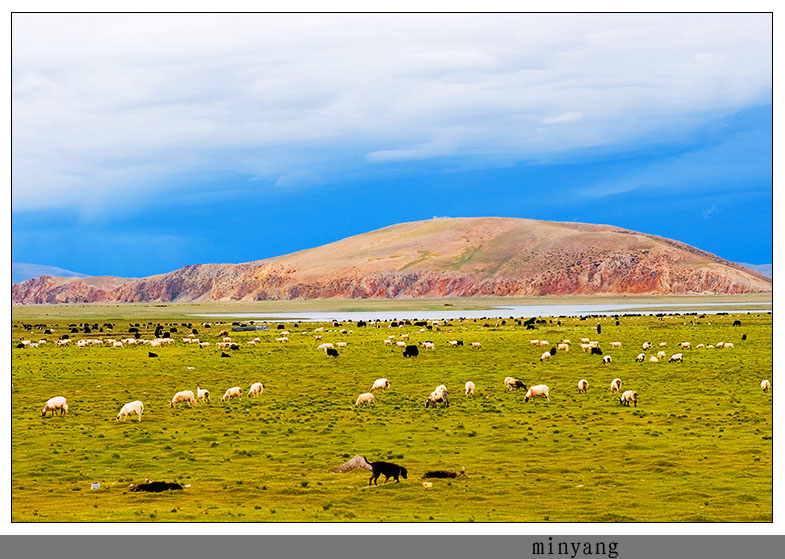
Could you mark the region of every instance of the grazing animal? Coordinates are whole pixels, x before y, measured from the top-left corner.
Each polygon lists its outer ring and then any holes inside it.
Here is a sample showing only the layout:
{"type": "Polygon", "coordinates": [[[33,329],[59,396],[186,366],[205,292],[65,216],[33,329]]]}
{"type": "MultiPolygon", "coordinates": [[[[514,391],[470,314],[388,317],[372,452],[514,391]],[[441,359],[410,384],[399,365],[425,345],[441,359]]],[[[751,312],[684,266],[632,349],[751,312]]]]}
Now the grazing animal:
{"type": "Polygon", "coordinates": [[[635,360],[636,362],[640,362],[644,361],[646,357],[645,353],[642,353],[638,354],[635,360]]]}
{"type": "Polygon", "coordinates": [[[626,390],[620,397],[620,404],[624,405],[629,407],[630,402],[634,402],[636,408],[637,407],[638,395],[636,391],[632,390],[626,390]]]}
{"type": "Polygon", "coordinates": [[[562,343],[564,342],[557,344],[557,349],[561,351],[569,352],[569,344],[567,343],[562,343]]]}
{"type": "Polygon", "coordinates": [[[426,408],[431,407],[435,407],[437,402],[441,402],[443,407],[449,407],[449,394],[445,385],[439,385],[428,397],[426,400],[425,405],[426,408]]]}
{"type": "Polygon", "coordinates": [[[657,356],[658,359],[664,359],[666,356],[666,352],[664,351],[659,351],[656,356],[657,356]]]}
{"type": "Polygon", "coordinates": [[[612,363],[612,359],[610,355],[604,355],[603,358],[602,363],[605,364],[610,364],[612,363]]]}
{"type": "Polygon", "coordinates": [[[371,388],[371,392],[378,390],[386,391],[390,385],[389,380],[385,378],[375,380],[371,388]]]}
{"type": "Polygon", "coordinates": [[[200,400],[209,401],[210,397],[210,392],[205,389],[201,389],[197,384],[197,396],[198,400],[200,400]]]}
{"type": "Polygon", "coordinates": [[[67,402],[65,397],[60,396],[56,396],[48,400],[42,410],[42,417],[46,415],[47,412],[51,412],[52,415],[55,415],[55,411],[59,411],[61,416],[68,412],[68,407],[67,402]]]}
{"type": "Polygon", "coordinates": [[[422,477],[425,479],[433,478],[440,479],[445,479],[449,478],[453,479],[458,477],[458,473],[448,470],[438,470],[436,471],[429,471],[424,473],[422,477]]]}
{"type": "Polygon", "coordinates": [[[768,392],[770,388],[770,382],[767,380],[763,380],[760,385],[763,392],[768,392]]]}
{"type": "Polygon", "coordinates": [[[224,352],[222,352],[220,357],[224,358],[228,358],[231,357],[230,355],[224,352]]]}
{"type": "Polygon", "coordinates": [[[175,403],[186,402],[188,403],[190,407],[196,403],[193,391],[187,390],[185,391],[177,392],[173,397],[170,403],[170,407],[173,408],[175,403]]]}
{"type": "Polygon", "coordinates": [[[339,356],[339,354],[337,350],[333,348],[326,348],[326,352],[327,356],[329,356],[334,357],[334,358],[339,356]]]}
{"type": "Polygon", "coordinates": [[[221,403],[228,399],[236,397],[237,398],[241,398],[242,390],[239,386],[228,388],[225,393],[221,399],[221,403]]]}
{"type": "Polygon", "coordinates": [[[545,396],[547,401],[549,402],[549,387],[546,385],[536,385],[529,388],[524,398],[525,402],[527,402],[531,399],[532,400],[537,397],[541,396],[545,396]]]}
{"type": "Polygon", "coordinates": [[[742,338],[741,338],[743,341],[747,339],[747,334],[745,334],[747,333],[743,334],[742,338]]]}
{"type": "Polygon", "coordinates": [[[732,326],[740,326],[742,325],[740,320],[734,320],[732,326]]]}
{"type": "Polygon", "coordinates": [[[622,343],[620,342],[611,342],[610,346],[612,347],[610,348],[616,348],[621,349],[622,347],[622,343]]]}
{"type": "Polygon", "coordinates": [[[152,352],[148,352],[148,356],[149,358],[153,358],[158,357],[158,354],[152,352]]]}
{"type": "Polygon", "coordinates": [[[408,474],[408,470],[404,467],[391,463],[379,461],[373,463],[364,457],[365,459],[370,465],[372,469],[372,474],[369,480],[369,487],[372,481],[376,485],[378,485],[377,481],[380,475],[384,475],[385,479],[384,483],[386,483],[390,477],[394,478],[396,482],[400,482],[399,476],[404,478],[402,479],[407,479],[408,474]]]}
{"type": "Polygon", "coordinates": [[[683,355],[680,353],[676,353],[671,356],[668,362],[670,363],[675,362],[682,362],[683,364],[683,355]]]}
{"type": "Polygon", "coordinates": [[[615,378],[611,383],[610,388],[610,392],[613,393],[617,393],[621,390],[622,382],[620,378],[615,378]]]}
{"type": "Polygon", "coordinates": [[[644,351],[649,349],[652,347],[652,343],[650,342],[645,342],[642,344],[642,348],[644,351]]]}
{"type": "Polygon", "coordinates": [[[549,352],[545,352],[541,355],[540,359],[541,363],[545,360],[549,360],[551,357],[551,353],[549,352]]]}
{"type": "Polygon", "coordinates": [[[578,392],[581,393],[586,393],[588,389],[588,382],[586,379],[582,379],[578,381],[578,392]]]}
{"type": "Polygon", "coordinates": [[[148,482],[137,485],[130,488],[130,491],[135,492],[160,492],[172,490],[183,490],[183,486],[177,483],[173,483],[158,481],[153,482],[148,482]]]}
{"type": "Polygon", "coordinates": [[[467,381],[465,384],[465,395],[468,396],[473,396],[475,391],[475,384],[471,381],[467,381]]]}
{"type": "Polygon", "coordinates": [[[518,380],[513,377],[508,376],[504,378],[503,384],[504,382],[505,388],[509,391],[516,390],[521,388],[525,390],[528,388],[522,381],[518,380]]]}
{"type": "Polygon", "coordinates": [[[417,346],[415,345],[407,345],[403,353],[404,358],[405,357],[417,357],[419,354],[419,350],[417,346]]]}
{"type": "Polygon", "coordinates": [[[603,354],[602,350],[598,347],[591,347],[590,354],[595,355],[603,355],[603,354]]]}
{"type": "MultiPolygon", "coordinates": [[[[472,342],[471,345],[471,347],[477,349],[481,349],[482,345],[480,342],[472,342]]],[[[547,341],[546,344],[547,346],[547,341]]]]}
{"type": "Polygon", "coordinates": [[[368,405],[371,405],[375,403],[375,396],[371,393],[364,393],[360,394],[356,400],[355,405],[356,407],[368,405]]]}
{"type": "Polygon", "coordinates": [[[261,395],[263,391],[264,387],[262,383],[260,382],[254,382],[250,387],[248,395],[250,397],[254,395],[261,395]]]}
{"type": "Polygon", "coordinates": [[[144,408],[143,403],[137,400],[125,404],[121,409],[116,418],[116,420],[125,420],[125,418],[134,415],[138,415],[138,420],[140,423],[144,408]]]}
{"type": "Polygon", "coordinates": [[[655,363],[659,361],[659,360],[656,356],[652,355],[649,360],[650,362],[654,362],[655,363]]]}

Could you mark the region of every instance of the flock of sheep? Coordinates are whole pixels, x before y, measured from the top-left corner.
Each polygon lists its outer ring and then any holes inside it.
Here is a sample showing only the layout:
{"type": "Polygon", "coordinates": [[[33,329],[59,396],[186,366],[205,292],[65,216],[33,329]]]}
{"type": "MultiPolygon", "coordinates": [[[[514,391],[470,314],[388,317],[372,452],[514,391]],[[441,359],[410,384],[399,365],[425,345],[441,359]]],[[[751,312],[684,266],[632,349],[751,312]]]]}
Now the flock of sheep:
{"type": "MultiPolygon", "coordinates": [[[[549,402],[549,388],[545,383],[528,387],[521,381],[509,376],[504,379],[503,384],[508,391],[524,388],[526,402],[542,396],[549,402]]],[[[180,403],[186,403],[190,406],[196,405],[197,401],[209,402],[210,392],[196,385],[196,393],[190,390],[178,391],[171,400],[170,408],[180,403]]],[[[374,382],[369,392],[360,394],[355,401],[356,408],[375,404],[374,391],[386,391],[391,387],[388,378],[380,378],[374,382]]],[[[619,394],[619,403],[628,407],[631,402],[637,407],[638,393],[634,390],[621,391],[622,379],[614,378],[610,386],[610,393],[619,394]]],[[[439,403],[443,407],[449,407],[449,393],[445,384],[440,384],[425,399],[425,408],[434,407],[439,403]]],[[[48,399],[42,411],[42,415],[58,413],[62,415],[68,412],[67,399],[61,395],[48,399]]],[[[144,409],[144,404],[137,400],[124,404],[115,418],[119,421],[135,415],[140,422],[144,409]]],[[[548,361],[559,352],[569,352],[571,342],[565,338],[540,356],[540,362],[548,361]]],[[[388,336],[384,344],[405,347],[404,356],[417,356],[416,346],[411,346],[403,341],[395,341],[395,336],[388,336]]],[[[598,342],[585,338],[580,338],[580,347],[585,352],[602,355],[598,342]]],[[[241,387],[235,386],[226,390],[220,402],[243,396],[241,387]]],[[[713,345],[697,344],[695,349],[734,349],[731,342],[719,342],[713,345]]],[[[248,397],[261,395],[264,388],[262,382],[254,382],[248,392],[248,397]]],[[[345,342],[319,344],[317,349],[328,351],[337,347],[347,347],[345,342]]],[[[472,381],[467,381],[463,391],[468,398],[475,395],[476,387],[472,381]]],[[[104,345],[98,340],[79,340],[75,345],[80,348],[92,345],[104,345]]],[[[584,394],[588,391],[589,383],[585,378],[577,382],[578,393],[584,394]]],[[[657,362],[666,358],[666,352],[661,350],[649,357],[649,362],[657,362]]],[[[153,347],[160,347],[163,343],[172,344],[171,338],[147,341],[153,347]]],[[[122,347],[123,342],[145,343],[145,340],[127,339],[118,344],[113,340],[108,340],[113,347],[122,347]]],[[[673,353],[668,361],[683,363],[683,353],[673,353]]],[[[429,340],[420,343],[425,350],[435,350],[435,344],[429,340]]],[[[541,346],[551,345],[547,340],[530,340],[530,345],[541,346]]],[[[287,342],[290,331],[280,332],[277,342],[287,342]]],[[[770,391],[770,382],[764,379],[759,385],[764,392],[770,391]]],[[[602,365],[612,364],[612,357],[606,354],[602,356],[602,365]]],[[[191,335],[182,342],[202,344],[195,336],[191,335]]],[[[224,337],[220,345],[229,348],[230,343],[236,345],[230,338],[224,337]]],[[[29,341],[22,340],[18,347],[39,347],[29,341]]],[[[682,349],[692,349],[691,342],[679,342],[678,347],[682,349]]],[[[646,361],[646,353],[640,353],[635,358],[636,363],[646,361]]],[[[452,347],[463,345],[463,341],[451,340],[446,343],[452,347]]],[[[610,342],[610,348],[622,349],[622,342],[610,342]]],[[[644,351],[652,349],[652,342],[644,342],[641,347],[644,351]]],[[[482,348],[481,342],[473,342],[469,345],[477,350],[482,348]]],[[[257,338],[247,343],[254,345],[261,340],[257,338]]],[[[666,347],[668,342],[660,342],[658,347],[666,347]]],[[[321,335],[314,335],[315,340],[321,340],[321,335]]],[[[402,334],[401,338],[408,339],[408,334],[402,334]]],[[[324,330],[318,327],[314,332],[324,330]]]]}

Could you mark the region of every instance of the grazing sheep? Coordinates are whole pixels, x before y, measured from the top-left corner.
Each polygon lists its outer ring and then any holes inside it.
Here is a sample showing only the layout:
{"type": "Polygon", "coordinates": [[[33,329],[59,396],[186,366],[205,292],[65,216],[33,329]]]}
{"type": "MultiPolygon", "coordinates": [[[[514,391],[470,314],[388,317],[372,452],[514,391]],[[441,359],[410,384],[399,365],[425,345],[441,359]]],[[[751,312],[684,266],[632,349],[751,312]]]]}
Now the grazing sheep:
{"type": "Polygon", "coordinates": [[[398,341],[394,344],[398,347],[402,347],[405,348],[407,344],[403,341],[398,341]]]}
{"type": "Polygon", "coordinates": [[[548,360],[552,357],[551,356],[550,352],[544,352],[541,356],[540,358],[541,364],[544,360],[548,360]]]}
{"type": "Polygon", "coordinates": [[[636,408],[637,407],[638,395],[636,391],[632,390],[626,390],[620,397],[620,404],[629,407],[629,402],[634,402],[636,408]]]}
{"type": "Polygon", "coordinates": [[[228,388],[225,393],[221,399],[221,403],[228,399],[236,397],[241,399],[242,389],[238,386],[228,388]]]}
{"type": "Polygon", "coordinates": [[[549,345],[549,341],[545,340],[539,340],[539,346],[547,346],[549,345]]]}
{"type": "Polygon", "coordinates": [[[584,352],[587,352],[592,349],[592,348],[591,344],[587,343],[580,343],[579,345],[584,352]]]}
{"type": "Polygon", "coordinates": [[[384,339],[383,342],[384,345],[392,345],[392,340],[388,339],[384,339]]]}
{"type": "Polygon", "coordinates": [[[125,404],[121,409],[116,418],[117,421],[121,420],[125,420],[125,418],[134,415],[138,415],[138,420],[140,423],[144,407],[141,401],[137,400],[125,404]]]}
{"type": "Polygon", "coordinates": [[[569,352],[569,344],[565,343],[560,343],[558,344],[557,345],[557,350],[567,352],[569,352]]]}
{"type": "Polygon", "coordinates": [[[347,343],[345,342],[339,342],[335,343],[335,345],[336,348],[345,348],[347,347],[347,343]]]}
{"type": "MultiPolygon", "coordinates": [[[[480,342],[472,342],[471,345],[471,347],[477,349],[481,349],[482,346],[480,342]]],[[[547,346],[547,341],[546,344],[547,346]]]]}
{"type": "Polygon", "coordinates": [[[530,340],[530,344],[533,345],[538,346],[539,344],[539,340],[530,340]]]}
{"type": "Polygon", "coordinates": [[[636,362],[640,362],[644,361],[646,357],[645,353],[642,353],[638,354],[635,360],[636,362]]]}
{"type": "Polygon", "coordinates": [[[734,344],[729,342],[725,342],[727,343],[724,343],[724,348],[727,349],[732,349],[734,348],[734,344]]]}
{"type": "Polygon", "coordinates": [[[388,379],[384,378],[379,379],[375,380],[372,386],[370,391],[373,392],[376,390],[380,390],[385,391],[389,388],[390,384],[388,379]]]}
{"type": "Polygon", "coordinates": [[[651,356],[649,360],[649,362],[655,363],[659,361],[657,357],[655,356],[651,356]]]}
{"type": "Polygon", "coordinates": [[[263,391],[264,387],[262,383],[260,382],[254,382],[250,387],[248,395],[250,397],[254,395],[261,395],[263,391]]]}
{"type": "Polygon", "coordinates": [[[323,343],[319,345],[318,345],[316,349],[318,350],[325,351],[325,350],[334,348],[334,344],[332,343],[323,343]]]}
{"type": "Polygon", "coordinates": [[[67,402],[65,397],[60,396],[56,396],[49,399],[46,403],[42,410],[42,417],[46,415],[47,412],[52,412],[52,415],[55,415],[55,411],[59,411],[61,416],[68,412],[68,407],[67,402]]]}
{"type": "Polygon", "coordinates": [[[666,356],[666,352],[664,351],[658,351],[656,355],[657,358],[660,359],[664,359],[666,356]]]}
{"type": "Polygon", "coordinates": [[[578,392],[581,393],[586,393],[588,389],[588,382],[586,379],[582,379],[578,381],[578,392]]]}
{"type": "Polygon", "coordinates": [[[622,383],[621,379],[617,378],[615,378],[611,383],[610,388],[610,392],[613,393],[617,393],[619,392],[622,385],[622,383]]]}
{"type": "Polygon", "coordinates": [[[696,349],[702,349],[704,348],[704,344],[698,344],[696,347],[696,349]]]}
{"type": "Polygon", "coordinates": [[[441,402],[443,407],[449,407],[449,394],[445,385],[440,385],[427,397],[425,404],[426,408],[433,406],[434,408],[437,402],[441,402]]]}
{"type": "Polygon", "coordinates": [[[678,362],[676,361],[684,363],[683,362],[683,356],[681,353],[677,353],[672,355],[667,363],[678,362]]]}
{"type": "Polygon", "coordinates": [[[177,392],[173,397],[170,403],[170,407],[173,408],[176,403],[187,402],[189,405],[189,407],[195,404],[196,402],[193,391],[187,390],[185,391],[177,392]]]}
{"type": "Polygon", "coordinates": [[[650,342],[645,342],[642,344],[642,348],[644,351],[649,349],[652,347],[652,343],[650,342]]]}
{"type": "Polygon", "coordinates": [[[504,384],[507,390],[510,391],[515,390],[521,388],[525,390],[527,389],[526,385],[521,381],[509,376],[504,378],[504,384]]]}
{"type": "Polygon", "coordinates": [[[198,400],[207,401],[209,401],[210,397],[210,392],[205,389],[201,389],[197,384],[197,396],[198,400]]]}
{"type": "Polygon", "coordinates": [[[616,348],[621,349],[622,347],[622,343],[620,342],[611,342],[610,344],[611,348],[616,348]]]}
{"type": "Polygon", "coordinates": [[[685,349],[691,349],[691,342],[681,342],[677,345],[685,349]]]}
{"type": "Polygon", "coordinates": [[[465,384],[465,395],[468,396],[473,396],[475,391],[475,384],[471,381],[467,381],[465,384]]]}
{"type": "Polygon", "coordinates": [[[605,355],[604,354],[602,363],[605,365],[606,364],[610,364],[612,363],[612,359],[610,355],[605,355]]]}
{"type": "Polygon", "coordinates": [[[770,382],[767,380],[763,380],[760,385],[763,392],[768,392],[770,388],[770,382]]]}
{"type": "MultiPolygon", "coordinates": [[[[434,350],[436,345],[432,342],[428,341],[425,341],[421,344],[425,350],[434,350]]],[[[407,348],[411,346],[406,346],[407,348]]]]}
{"type": "Polygon", "coordinates": [[[539,396],[545,396],[547,401],[549,402],[549,387],[546,385],[536,385],[529,388],[524,398],[525,402],[528,402],[529,400],[539,396]]]}
{"type": "Polygon", "coordinates": [[[371,393],[364,393],[360,394],[356,400],[355,405],[356,407],[368,405],[371,405],[375,403],[375,396],[371,393]]]}
{"type": "Polygon", "coordinates": [[[661,342],[657,345],[659,345],[659,347],[665,347],[667,346],[667,342],[661,342]]]}

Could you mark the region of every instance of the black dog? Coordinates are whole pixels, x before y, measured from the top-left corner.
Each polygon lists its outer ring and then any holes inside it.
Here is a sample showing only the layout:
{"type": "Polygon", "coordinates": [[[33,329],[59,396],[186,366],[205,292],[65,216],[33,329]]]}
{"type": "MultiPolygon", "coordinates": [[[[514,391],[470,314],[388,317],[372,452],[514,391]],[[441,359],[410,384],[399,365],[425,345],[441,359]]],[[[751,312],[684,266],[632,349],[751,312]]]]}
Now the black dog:
{"type": "Polygon", "coordinates": [[[385,475],[385,479],[384,483],[388,482],[389,477],[394,477],[396,482],[400,482],[399,476],[407,479],[408,472],[406,468],[395,464],[380,461],[376,462],[372,462],[365,458],[366,462],[370,464],[372,468],[372,474],[368,485],[370,486],[372,480],[376,486],[378,485],[377,481],[380,475],[385,475]]]}

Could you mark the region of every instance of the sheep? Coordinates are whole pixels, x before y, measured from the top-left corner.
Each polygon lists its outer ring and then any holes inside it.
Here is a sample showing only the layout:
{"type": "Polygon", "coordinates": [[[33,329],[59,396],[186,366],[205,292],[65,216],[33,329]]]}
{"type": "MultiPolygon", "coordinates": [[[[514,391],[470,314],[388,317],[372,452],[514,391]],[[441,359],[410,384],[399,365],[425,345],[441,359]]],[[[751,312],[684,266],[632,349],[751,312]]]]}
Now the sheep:
{"type": "Polygon", "coordinates": [[[123,342],[119,341],[115,341],[112,345],[112,347],[117,348],[122,348],[123,346],[123,342]]]}
{"type": "Polygon", "coordinates": [[[621,349],[622,347],[622,343],[620,342],[611,342],[610,345],[612,348],[616,348],[621,349]]]}
{"type": "Polygon", "coordinates": [[[335,343],[335,345],[336,348],[345,348],[347,347],[347,343],[345,342],[339,342],[335,343]]]}
{"type": "Polygon", "coordinates": [[[584,343],[588,344],[590,341],[590,339],[588,338],[580,338],[580,343],[584,343]]]}
{"type": "Polygon", "coordinates": [[[678,344],[676,344],[680,347],[686,349],[691,349],[691,342],[681,342],[678,344]]]}
{"type": "Polygon", "coordinates": [[[666,356],[666,352],[664,351],[658,351],[656,355],[657,358],[660,359],[664,359],[666,356]]]}
{"type": "Polygon", "coordinates": [[[541,356],[540,358],[541,364],[544,360],[548,360],[552,357],[551,356],[550,352],[544,352],[541,356]]]}
{"type": "Polygon", "coordinates": [[[549,341],[545,340],[539,340],[539,346],[543,346],[544,347],[549,345],[549,341]]]}
{"type": "Polygon", "coordinates": [[[586,379],[582,379],[578,381],[578,392],[581,393],[586,393],[588,389],[588,382],[586,379]]]}
{"type": "Polygon", "coordinates": [[[612,363],[612,359],[610,355],[604,355],[603,358],[602,362],[605,366],[605,364],[610,364],[612,363]]]}
{"type": "Polygon", "coordinates": [[[403,341],[398,341],[394,344],[398,347],[400,347],[405,348],[407,345],[407,343],[403,341]]]}
{"type": "Polygon", "coordinates": [[[734,348],[734,344],[729,342],[725,342],[727,343],[724,343],[724,348],[727,349],[732,349],[734,348]]]}
{"type": "Polygon", "coordinates": [[[538,346],[539,344],[539,340],[530,340],[530,344],[533,345],[538,346]]]}
{"type": "Polygon", "coordinates": [[[277,342],[284,343],[289,341],[289,338],[284,336],[284,337],[275,338],[276,343],[277,342]]]}
{"type": "Polygon", "coordinates": [[[197,384],[197,392],[196,392],[198,400],[203,401],[209,401],[210,397],[210,392],[205,389],[201,389],[197,384]]]}
{"type": "Polygon", "coordinates": [[[667,342],[661,342],[657,345],[659,345],[659,347],[665,347],[667,346],[667,342]]]}
{"type": "Polygon", "coordinates": [[[652,343],[650,342],[644,342],[642,345],[642,349],[645,351],[651,348],[652,347],[652,343]]]}
{"type": "Polygon", "coordinates": [[[419,354],[419,350],[416,345],[407,345],[403,353],[404,358],[405,357],[417,357],[419,354]]]}
{"type": "MultiPolygon", "coordinates": [[[[472,342],[471,345],[471,347],[477,349],[481,349],[482,346],[480,342],[472,342]]],[[[547,341],[546,344],[547,346],[547,341]]]]}
{"type": "Polygon", "coordinates": [[[142,414],[144,410],[144,406],[142,402],[138,400],[124,404],[122,407],[116,418],[117,422],[121,419],[125,420],[125,418],[134,415],[138,415],[138,421],[141,422],[142,414]]]}
{"type": "Polygon", "coordinates": [[[557,345],[557,350],[567,352],[569,352],[569,344],[564,343],[560,343],[558,344],[557,345]]]}
{"type": "Polygon", "coordinates": [[[261,395],[263,391],[264,387],[262,383],[260,382],[254,382],[250,387],[248,395],[250,397],[254,395],[261,395]]]}
{"type": "Polygon", "coordinates": [[[611,383],[610,388],[610,392],[613,393],[617,393],[619,392],[622,385],[622,382],[620,378],[615,378],[611,383]]]}
{"type": "Polygon", "coordinates": [[[504,378],[504,384],[505,388],[509,391],[515,390],[520,388],[527,389],[526,385],[521,381],[509,376],[504,378]]]}
{"type": "Polygon", "coordinates": [[[425,404],[426,408],[433,406],[434,408],[437,402],[441,402],[443,407],[449,407],[449,394],[445,385],[440,385],[427,397],[425,404]]]}
{"type": "Polygon", "coordinates": [[[471,381],[467,381],[465,384],[465,395],[468,396],[473,396],[475,391],[475,384],[471,381]]]}
{"type": "Polygon", "coordinates": [[[388,339],[384,339],[383,342],[384,345],[392,345],[392,340],[388,339]]]}
{"type": "Polygon", "coordinates": [[[333,343],[323,343],[319,345],[318,345],[316,349],[318,350],[325,351],[329,348],[331,349],[335,348],[333,343]]]}
{"type": "Polygon", "coordinates": [[[238,386],[228,388],[225,393],[221,399],[221,403],[228,399],[236,397],[241,399],[242,389],[238,386]]]}
{"type": "Polygon", "coordinates": [[[388,379],[384,378],[380,378],[375,381],[372,386],[370,391],[372,392],[376,390],[380,390],[385,391],[389,388],[390,384],[388,379]]]}
{"type": "Polygon", "coordinates": [[[696,349],[702,349],[704,348],[704,344],[698,344],[697,346],[696,344],[696,349]]]}
{"type": "Polygon", "coordinates": [[[649,360],[649,362],[655,363],[659,361],[659,359],[655,356],[651,356],[649,360]]]}
{"type": "Polygon", "coordinates": [[[592,347],[590,344],[586,343],[580,343],[579,345],[584,352],[588,352],[592,347]]]}
{"type": "Polygon", "coordinates": [[[683,355],[680,353],[676,353],[671,356],[668,362],[669,363],[678,362],[676,361],[684,363],[683,362],[683,355]]]}
{"type": "Polygon", "coordinates": [[[532,400],[536,397],[541,396],[545,396],[547,401],[549,402],[549,387],[546,385],[536,385],[529,388],[524,398],[524,402],[528,402],[531,398],[532,400]]]}
{"type": "Polygon", "coordinates": [[[646,357],[645,353],[642,353],[638,354],[635,360],[636,362],[640,362],[644,361],[646,357]]]}
{"type": "Polygon", "coordinates": [[[768,392],[770,388],[770,382],[767,380],[763,380],[760,385],[763,392],[768,392]]]}
{"type": "Polygon", "coordinates": [[[723,348],[725,344],[724,342],[719,342],[715,344],[716,349],[717,348],[723,348]]]}
{"type": "Polygon", "coordinates": [[[452,341],[449,341],[446,343],[452,347],[457,347],[458,345],[458,341],[456,340],[452,341]]]}
{"type": "MultiPolygon", "coordinates": [[[[435,348],[435,344],[431,342],[426,341],[421,343],[424,349],[429,350],[434,350],[435,348]]],[[[412,346],[406,346],[406,348],[410,347],[412,346]]]]}
{"type": "Polygon", "coordinates": [[[638,395],[636,391],[632,390],[626,390],[620,397],[620,404],[629,407],[629,402],[634,402],[636,408],[637,407],[638,395]]]}
{"type": "Polygon", "coordinates": [[[355,407],[367,405],[375,405],[375,396],[371,393],[363,393],[358,396],[355,403],[355,407]]]}
{"type": "Polygon", "coordinates": [[[173,397],[170,403],[170,408],[174,407],[175,403],[186,402],[188,403],[190,407],[196,403],[193,391],[187,390],[185,391],[177,392],[173,397]]]}
{"type": "Polygon", "coordinates": [[[59,411],[61,416],[68,412],[68,407],[67,402],[65,397],[60,396],[56,396],[49,399],[46,403],[42,410],[42,417],[46,416],[46,413],[51,411],[53,416],[55,413],[55,411],[59,411]]]}

